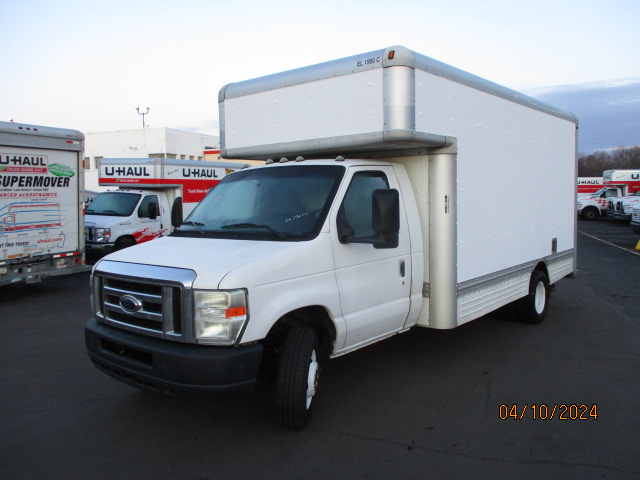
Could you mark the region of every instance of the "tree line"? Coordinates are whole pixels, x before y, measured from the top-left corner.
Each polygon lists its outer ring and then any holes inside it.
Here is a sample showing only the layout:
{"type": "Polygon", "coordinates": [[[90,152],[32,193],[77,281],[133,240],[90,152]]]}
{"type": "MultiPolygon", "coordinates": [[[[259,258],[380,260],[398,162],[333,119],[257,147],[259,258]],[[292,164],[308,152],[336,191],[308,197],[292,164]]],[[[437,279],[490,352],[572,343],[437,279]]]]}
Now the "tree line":
{"type": "Polygon", "coordinates": [[[622,147],[609,151],[597,151],[591,154],[579,154],[578,159],[578,177],[601,177],[604,170],[621,169],[640,169],[640,146],[633,146],[631,147],[622,147]]]}

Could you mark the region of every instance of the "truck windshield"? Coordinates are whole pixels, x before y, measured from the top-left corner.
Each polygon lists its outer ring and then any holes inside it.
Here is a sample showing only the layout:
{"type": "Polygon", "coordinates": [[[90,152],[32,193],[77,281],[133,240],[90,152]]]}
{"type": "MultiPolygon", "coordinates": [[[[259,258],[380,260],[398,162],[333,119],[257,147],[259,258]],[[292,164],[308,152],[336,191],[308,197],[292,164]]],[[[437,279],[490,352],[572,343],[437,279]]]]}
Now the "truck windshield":
{"type": "Polygon", "coordinates": [[[243,239],[300,241],[315,238],[321,229],[345,170],[343,166],[327,165],[275,165],[269,167],[244,170],[228,175],[202,200],[173,235],[184,236],[243,239]]]}
{"type": "Polygon", "coordinates": [[[93,215],[118,216],[130,216],[138,203],[141,195],[133,193],[113,192],[105,192],[98,195],[85,211],[86,214],[93,215]]]}

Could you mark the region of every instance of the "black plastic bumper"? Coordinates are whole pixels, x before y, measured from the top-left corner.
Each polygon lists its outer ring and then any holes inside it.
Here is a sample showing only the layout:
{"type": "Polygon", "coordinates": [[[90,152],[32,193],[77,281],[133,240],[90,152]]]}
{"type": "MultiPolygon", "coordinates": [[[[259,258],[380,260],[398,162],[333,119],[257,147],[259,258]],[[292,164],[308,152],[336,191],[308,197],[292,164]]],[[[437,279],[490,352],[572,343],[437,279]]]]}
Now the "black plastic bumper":
{"type": "Polygon", "coordinates": [[[249,395],[253,391],[260,366],[264,346],[260,344],[236,347],[221,347],[185,344],[148,337],[120,330],[100,323],[93,318],[87,321],[85,328],[85,340],[89,356],[98,369],[130,385],[140,388],[173,395],[192,395],[225,398],[249,395]]]}

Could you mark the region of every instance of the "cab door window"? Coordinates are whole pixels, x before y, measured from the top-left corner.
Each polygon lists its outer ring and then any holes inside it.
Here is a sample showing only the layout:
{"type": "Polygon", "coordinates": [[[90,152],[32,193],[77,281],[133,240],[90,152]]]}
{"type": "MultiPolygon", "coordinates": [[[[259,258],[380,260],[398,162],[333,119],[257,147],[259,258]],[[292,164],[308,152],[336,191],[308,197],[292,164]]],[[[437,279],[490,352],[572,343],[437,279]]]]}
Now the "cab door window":
{"type": "Polygon", "coordinates": [[[373,238],[375,233],[372,222],[373,214],[373,208],[372,199],[374,190],[389,189],[389,184],[386,175],[380,171],[366,171],[359,172],[354,175],[350,184],[339,213],[339,222],[350,231],[351,237],[354,241],[373,238]]]}
{"type": "Polygon", "coordinates": [[[138,209],[138,218],[150,218],[149,209],[149,204],[152,203],[159,205],[158,201],[158,197],[155,195],[146,195],[143,199],[138,209]]]}

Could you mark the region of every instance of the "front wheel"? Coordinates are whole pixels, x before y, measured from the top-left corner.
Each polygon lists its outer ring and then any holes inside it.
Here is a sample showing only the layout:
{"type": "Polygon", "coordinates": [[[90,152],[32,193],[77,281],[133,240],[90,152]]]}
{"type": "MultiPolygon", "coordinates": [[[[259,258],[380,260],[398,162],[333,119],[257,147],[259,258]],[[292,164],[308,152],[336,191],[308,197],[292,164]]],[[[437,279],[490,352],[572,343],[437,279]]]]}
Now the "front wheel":
{"type": "Polygon", "coordinates": [[[585,220],[590,220],[588,221],[594,220],[600,216],[600,214],[596,207],[588,207],[582,210],[581,217],[585,220]]]}
{"type": "Polygon", "coordinates": [[[525,323],[534,324],[540,324],[544,319],[548,309],[548,303],[550,295],[550,287],[549,282],[545,273],[539,270],[534,270],[531,276],[528,295],[517,302],[516,307],[516,311],[519,319],[525,323]]]}
{"type": "Polygon", "coordinates": [[[316,331],[307,327],[295,327],[288,331],[279,360],[276,381],[276,420],[287,428],[297,430],[303,429],[308,422],[312,412],[321,369],[318,362],[318,350],[319,340],[316,331]]]}
{"type": "Polygon", "coordinates": [[[117,239],[114,246],[114,250],[116,251],[121,250],[125,248],[128,248],[136,244],[135,240],[133,237],[125,236],[117,239]]]}

